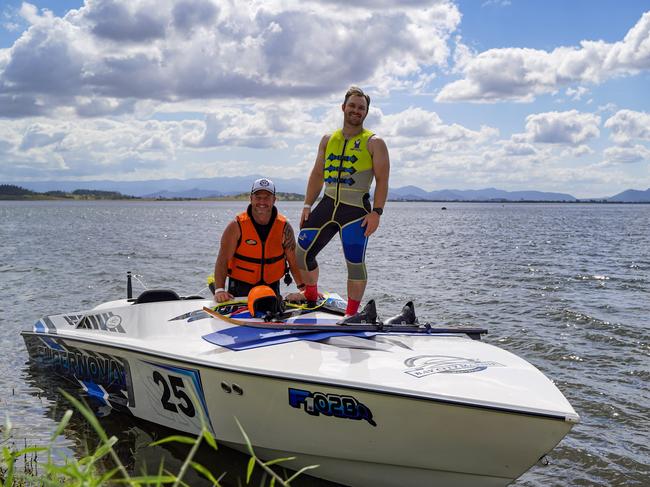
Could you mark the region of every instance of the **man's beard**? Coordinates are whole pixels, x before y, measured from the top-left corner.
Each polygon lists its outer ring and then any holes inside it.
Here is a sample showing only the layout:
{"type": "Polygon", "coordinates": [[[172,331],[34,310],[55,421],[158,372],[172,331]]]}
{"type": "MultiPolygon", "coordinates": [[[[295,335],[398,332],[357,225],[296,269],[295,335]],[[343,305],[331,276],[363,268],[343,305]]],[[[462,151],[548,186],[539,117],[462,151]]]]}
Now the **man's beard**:
{"type": "Polygon", "coordinates": [[[354,126],[360,126],[363,124],[364,118],[365,117],[361,117],[357,118],[358,117],[350,115],[346,115],[345,120],[346,124],[354,126]]]}

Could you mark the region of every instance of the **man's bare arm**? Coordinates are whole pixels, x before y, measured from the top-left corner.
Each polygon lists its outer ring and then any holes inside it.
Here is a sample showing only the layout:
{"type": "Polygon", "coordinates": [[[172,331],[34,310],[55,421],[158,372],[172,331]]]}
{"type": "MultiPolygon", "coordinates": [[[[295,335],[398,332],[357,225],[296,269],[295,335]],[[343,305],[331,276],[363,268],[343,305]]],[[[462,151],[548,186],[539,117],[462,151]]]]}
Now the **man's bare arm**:
{"type": "Polygon", "coordinates": [[[301,272],[297,264],[295,252],[296,242],[293,229],[288,222],[285,226],[283,244],[287,261],[292,275],[297,286],[304,284],[301,272]]]}
{"type": "Polygon", "coordinates": [[[390,168],[389,156],[387,147],[382,138],[373,137],[369,143],[369,149],[373,159],[373,168],[375,180],[374,202],[372,206],[380,208],[384,207],[387,199],[390,168]]]}
{"type": "MultiPolygon", "coordinates": [[[[228,261],[234,256],[240,236],[240,231],[239,226],[236,221],[231,221],[222,234],[219,251],[215,264],[214,273],[214,283],[216,289],[224,288],[227,274],[228,261]]],[[[231,294],[227,299],[232,299],[231,294]]]]}
{"type": "Polygon", "coordinates": [[[296,243],[295,239],[295,235],[293,229],[289,223],[287,223],[284,228],[283,241],[283,247],[285,250],[285,252],[292,251],[290,252],[295,252],[296,243]]]}
{"type": "MultiPolygon", "coordinates": [[[[368,147],[373,159],[373,168],[375,180],[375,188],[373,202],[373,207],[379,208],[383,208],[386,202],[388,193],[388,184],[390,167],[388,151],[385,143],[381,138],[372,137],[368,143],[368,147]]],[[[380,220],[380,216],[375,212],[371,212],[365,216],[361,226],[365,228],[364,234],[366,237],[373,234],[379,226],[380,220]]]]}
{"type": "MultiPolygon", "coordinates": [[[[329,138],[329,135],[325,135],[320,141],[316,159],[308,180],[305,197],[305,204],[313,205],[321,192],[324,181],[324,155],[329,138]]],[[[311,208],[304,208],[302,214],[301,214],[300,227],[301,228],[311,212],[311,208]]]]}

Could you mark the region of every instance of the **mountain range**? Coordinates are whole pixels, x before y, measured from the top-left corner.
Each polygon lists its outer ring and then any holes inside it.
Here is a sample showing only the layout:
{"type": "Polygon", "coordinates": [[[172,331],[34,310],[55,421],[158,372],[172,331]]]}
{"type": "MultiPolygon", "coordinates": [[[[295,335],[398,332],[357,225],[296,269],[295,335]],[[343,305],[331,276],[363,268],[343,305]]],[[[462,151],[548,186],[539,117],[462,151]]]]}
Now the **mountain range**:
{"type": "Polygon", "coordinates": [[[569,194],[551,192],[529,191],[508,191],[492,188],[488,188],[477,190],[464,190],[450,189],[431,191],[428,192],[416,186],[406,186],[398,188],[389,191],[389,199],[394,200],[424,200],[447,201],[559,201],[574,202],[578,199],[569,194]]]}
{"type": "MultiPolygon", "coordinates": [[[[263,176],[255,175],[244,176],[192,179],[169,179],[138,181],[43,181],[10,182],[36,192],[57,191],[71,192],[77,189],[85,189],[109,191],[116,191],[126,195],[149,198],[194,198],[225,197],[250,191],[252,181],[263,176]]],[[[473,190],[464,190],[450,189],[427,191],[416,186],[405,186],[389,189],[389,200],[429,201],[562,201],[571,202],[592,200],[614,202],[650,202],[650,188],[644,191],[630,189],[610,197],[579,199],[569,194],[564,193],[533,191],[508,191],[492,188],[473,190]]],[[[305,179],[291,179],[273,178],[278,192],[304,194],[305,179]]]]}

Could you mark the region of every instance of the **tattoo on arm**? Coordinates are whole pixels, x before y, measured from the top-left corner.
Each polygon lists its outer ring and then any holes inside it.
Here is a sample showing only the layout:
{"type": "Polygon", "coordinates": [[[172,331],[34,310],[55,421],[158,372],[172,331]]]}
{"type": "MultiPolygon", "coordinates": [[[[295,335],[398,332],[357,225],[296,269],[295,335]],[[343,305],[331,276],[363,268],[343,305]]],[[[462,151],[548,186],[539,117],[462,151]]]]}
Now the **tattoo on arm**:
{"type": "Polygon", "coordinates": [[[295,251],[296,243],[294,233],[292,228],[289,224],[285,225],[283,243],[283,249],[291,251],[295,251]]]}

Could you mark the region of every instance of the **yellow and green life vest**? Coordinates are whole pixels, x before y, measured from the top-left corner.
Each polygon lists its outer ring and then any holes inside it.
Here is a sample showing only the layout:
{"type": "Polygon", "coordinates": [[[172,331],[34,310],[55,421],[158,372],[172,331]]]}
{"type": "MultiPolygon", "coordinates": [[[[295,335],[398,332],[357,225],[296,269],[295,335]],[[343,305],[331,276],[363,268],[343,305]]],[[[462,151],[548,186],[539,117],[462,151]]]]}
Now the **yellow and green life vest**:
{"type": "Polygon", "coordinates": [[[346,140],[340,128],[331,135],[327,144],[324,161],[324,172],[325,194],[334,199],[336,204],[340,202],[350,205],[363,207],[363,198],[369,191],[374,175],[372,157],[368,149],[368,141],[375,134],[366,129],[356,136],[346,140]]]}

